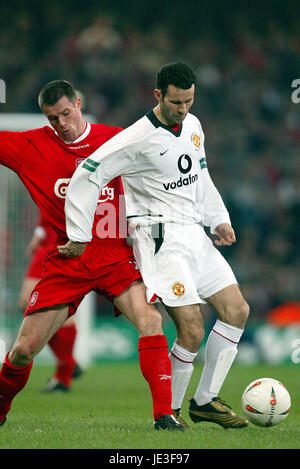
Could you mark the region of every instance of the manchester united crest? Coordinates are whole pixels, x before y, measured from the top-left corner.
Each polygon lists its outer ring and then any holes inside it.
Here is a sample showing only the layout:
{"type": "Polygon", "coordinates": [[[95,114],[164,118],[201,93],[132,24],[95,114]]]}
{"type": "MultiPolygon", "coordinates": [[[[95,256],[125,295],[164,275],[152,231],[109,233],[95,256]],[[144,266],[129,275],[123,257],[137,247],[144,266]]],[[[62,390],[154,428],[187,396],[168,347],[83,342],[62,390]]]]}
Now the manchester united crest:
{"type": "Polygon", "coordinates": [[[172,289],[173,293],[177,296],[181,296],[185,293],[185,289],[184,285],[179,282],[177,282],[173,284],[172,289]]]}
{"type": "Polygon", "coordinates": [[[199,150],[200,148],[200,143],[201,143],[200,139],[200,135],[196,133],[193,133],[191,137],[191,139],[194,145],[196,150],[199,150]]]}

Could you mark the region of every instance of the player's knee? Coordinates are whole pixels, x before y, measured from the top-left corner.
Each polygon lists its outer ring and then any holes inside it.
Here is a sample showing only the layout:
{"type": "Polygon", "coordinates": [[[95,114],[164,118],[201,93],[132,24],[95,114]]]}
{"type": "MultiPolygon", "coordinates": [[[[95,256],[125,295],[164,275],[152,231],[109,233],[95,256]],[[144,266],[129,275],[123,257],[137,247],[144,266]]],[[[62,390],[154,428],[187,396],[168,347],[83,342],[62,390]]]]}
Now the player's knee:
{"type": "Polygon", "coordinates": [[[221,318],[220,319],[227,323],[240,328],[244,328],[250,313],[250,308],[248,303],[241,297],[240,301],[230,304],[224,310],[221,318]]]}
{"type": "Polygon", "coordinates": [[[182,325],[177,328],[178,343],[184,348],[189,351],[194,353],[197,352],[203,340],[205,333],[203,325],[199,323],[190,324],[182,325]]]}
{"type": "Polygon", "coordinates": [[[147,336],[154,335],[163,334],[162,325],[162,318],[159,312],[153,307],[149,307],[143,314],[139,315],[138,320],[136,326],[140,336],[147,336]]]}
{"type": "Polygon", "coordinates": [[[250,307],[248,303],[244,300],[243,299],[243,303],[241,307],[240,314],[241,319],[245,325],[246,322],[249,316],[250,312],[250,307]]]}
{"type": "Polygon", "coordinates": [[[20,340],[14,345],[10,353],[9,359],[12,365],[20,367],[27,366],[32,360],[37,352],[37,345],[34,341],[28,342],[24,340],[20,340]]]}
{"type": "Polygon", "coordinates": [[[233,320],[235,317],[238,322],[238,326],[242,328],[244,327],[248,318],[250,312],[250,308],[247,302],[243,299],[242,299],[240,303],[235,309],[233,312],[233,320]]]}

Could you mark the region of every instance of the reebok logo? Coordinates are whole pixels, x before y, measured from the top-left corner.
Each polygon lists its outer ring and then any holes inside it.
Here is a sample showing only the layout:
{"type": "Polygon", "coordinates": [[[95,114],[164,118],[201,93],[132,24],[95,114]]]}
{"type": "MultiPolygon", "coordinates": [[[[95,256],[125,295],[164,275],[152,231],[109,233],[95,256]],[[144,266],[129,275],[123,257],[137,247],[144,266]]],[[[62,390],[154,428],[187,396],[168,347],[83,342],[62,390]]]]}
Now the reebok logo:
{"type": "Polygon", "coordinates": [[[84,148],[87,148],[91,145],[89,144],[82,144],[84,145],[70,146],[68,148],[76,150],[84,148]]]}
{"type": "Polygon", "coordinates": [[[197,181],[198,179],[198,174],[194,174],[196,175],[189,175],[188,177],[184,178],[180,177],[177,181],[173,181],[170,183],[163,183],[164,189],[168,191],[169,189],[173,190],[180,187],[189,185],[197,181]]]}

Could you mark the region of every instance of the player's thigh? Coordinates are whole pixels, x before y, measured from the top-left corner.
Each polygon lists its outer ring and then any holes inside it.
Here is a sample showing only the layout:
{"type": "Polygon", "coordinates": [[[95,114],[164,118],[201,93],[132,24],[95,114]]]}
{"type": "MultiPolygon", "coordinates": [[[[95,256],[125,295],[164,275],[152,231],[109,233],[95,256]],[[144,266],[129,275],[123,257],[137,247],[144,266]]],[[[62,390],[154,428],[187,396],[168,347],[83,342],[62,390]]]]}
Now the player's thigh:
{"type": "Polygon", "coordinates": [[[213,307],[217,313],[219,319],[222,321],[232,325],[236,327],[242,328],[244,327],[249,314],[249,307],[242,294],[237,283],[232,285],[228,286],[216,293],[205,299],[205,301],[213,307]]]}
{"type": "Polygon", "coordinates": [[[175,307],[165,306],[169,314],[173,320],[176,327],[177,333],[177,340],[178,344],[190,351],[195,353],[198,349],[203,339],[204,335],[204,323],[202,313],[199,304],[194,304],[192,305],[183,306],[175,307]]]}
{"type": "Polygon", "coordinates": [[[156,307],[147,303],[146,298],[146,289],[142,281],[139,280],[132,283],[129,288],[119,295],[114,300],[114,304],[127,318],[137,329],[141,337],[144,336],[162,334],[162,318],[156,307]]]}
{"type": "Polygon", "coordinates": [[[14,364],[23,360],[27,361],[32,359],[48,342],[55,333],[65,322],[68,316],[68,305],[58,305],[58,306],[36,312],[26,316],[23,321],[17,338],[10,354],[10,361],[14,364]]]}

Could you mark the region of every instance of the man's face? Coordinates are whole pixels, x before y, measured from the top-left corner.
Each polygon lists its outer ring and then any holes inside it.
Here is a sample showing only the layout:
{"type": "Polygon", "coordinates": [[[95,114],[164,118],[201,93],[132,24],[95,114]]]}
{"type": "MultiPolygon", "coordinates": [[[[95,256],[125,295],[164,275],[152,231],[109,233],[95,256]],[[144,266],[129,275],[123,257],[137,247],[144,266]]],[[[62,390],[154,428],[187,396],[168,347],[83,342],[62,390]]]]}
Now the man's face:
{"type": "Polygon", "coordinates": [[[43,105],[43,112],[58,135],[62,140],[69,143],[73,141],[84,131],[85,123],[81,111],[81,102],[78,97],[73,104],[66,96],[62,96],[54,105],[43,105]]]}
{"type": "Polygon", "coordinates": [[[157,89],[155,91],[155,95],[159,102],[158,111],[162,122],[169,126],[180,124],[185,118],[188,112],[194,101],[195,85],[193,84],[191,88],[185,90],[185,89],[178,88],[173,85],[168,85],[168,87],[165,95],[163,98],[161,91],[157,89]]]}

